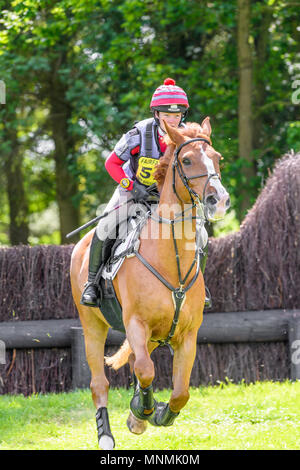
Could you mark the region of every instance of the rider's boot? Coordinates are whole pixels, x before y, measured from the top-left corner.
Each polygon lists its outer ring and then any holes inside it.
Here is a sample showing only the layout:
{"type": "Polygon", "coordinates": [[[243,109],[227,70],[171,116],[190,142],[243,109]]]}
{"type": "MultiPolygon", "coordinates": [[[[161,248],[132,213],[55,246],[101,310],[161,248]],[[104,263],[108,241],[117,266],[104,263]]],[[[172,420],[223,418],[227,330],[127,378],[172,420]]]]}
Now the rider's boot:
{"type": "MultiPolygon", "coordinates": [[[[208,249],[207,244],[206,246],[203,250],[203,253],[201,257],[200,263],[200,267],[203,275],[205,270],[208,252],[208,249]]],[[[205,286],[205,299],[204,310],[209,309],[212,307],[212,303],[211,296],[210,292],[207,286],[205,286]]]]}
{"type": "Polygon", "coordinates": [[[98,238],[96,231],[95,232],[91,244],[90,248],[89,263],[88,280],[83,291],[80,303],[84,305],[94,307],[98,306],[98,287],[95,282],[96,276],[102,264],[102,253],[103,241],[98,238]]]}

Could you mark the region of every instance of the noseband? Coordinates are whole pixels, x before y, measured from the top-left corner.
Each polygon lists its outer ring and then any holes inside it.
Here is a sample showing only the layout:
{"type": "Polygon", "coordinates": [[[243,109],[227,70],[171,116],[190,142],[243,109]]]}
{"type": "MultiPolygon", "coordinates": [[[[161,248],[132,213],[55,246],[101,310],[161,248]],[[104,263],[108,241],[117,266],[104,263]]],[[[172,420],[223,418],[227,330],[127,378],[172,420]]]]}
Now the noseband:
{"type": "Polygon", "coordinates": [[[199,201],[199,196],[189,185],[189,181],[193,179],[204,177],[206,176],[207,178],[203,191],[202,198],[202,202],[205,207],[204,197],[209,182],[212,177],[216,177],[219,178],[219,175],[216,173],[209,174],[208,172],[189,177],[185,174],[180,161],[178,157],[180,152],[182,148],[191,143],[201,141],[199,142],[204,142],[211,145],[211,142],[205,138],[200,137],[198,138],[191,139],[183,143],[176,149],[175,154],[173,165],[173,191],[176,195],[179,200],[184,203],[184,202],[177,193],[176,186],[175,178],[176,174],[176,169],[182,182],[188,191],[190,196],[192,205],[195,206],[195,199],[199,201]]]}

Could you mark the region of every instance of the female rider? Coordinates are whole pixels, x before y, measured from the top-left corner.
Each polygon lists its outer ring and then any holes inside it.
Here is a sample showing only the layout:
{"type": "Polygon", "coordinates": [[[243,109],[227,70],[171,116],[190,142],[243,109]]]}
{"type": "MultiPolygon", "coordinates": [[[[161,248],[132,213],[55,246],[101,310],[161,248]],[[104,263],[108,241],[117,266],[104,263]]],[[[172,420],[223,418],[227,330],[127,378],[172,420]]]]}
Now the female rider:
{"type": "MultiPolygon", "coordinates": [[[[152,118],[143,120],[139,122],[121,138],[106,161],[105,168],[118,185],[112,197],[105,210],[107,213],[128,199],[133,197],[136,202],[145,200],[149,195],[145,188],[155,182],[153,175],[159,159],[164,153],[166,149],[166,145],[163,140],[165,133],[164,120],[169,126],[182,127],[189,105],[187,96],[184,90],[176,85],[174,79],[168,78],[155,90],[150,103],[150,108],[153,114],[152,118]]],[[[95,282],[96,275],[102,264],[102,248],[104,242],[116,228],[116,224],[125,221],[128,215],[129,206],[133,205],[133,201],[123,205],[104,218],[100,220],[94,233],[90,248],[88,278],[81,300],[82,304],[93,307],[98,305],[98,287],[95,282]]]]}

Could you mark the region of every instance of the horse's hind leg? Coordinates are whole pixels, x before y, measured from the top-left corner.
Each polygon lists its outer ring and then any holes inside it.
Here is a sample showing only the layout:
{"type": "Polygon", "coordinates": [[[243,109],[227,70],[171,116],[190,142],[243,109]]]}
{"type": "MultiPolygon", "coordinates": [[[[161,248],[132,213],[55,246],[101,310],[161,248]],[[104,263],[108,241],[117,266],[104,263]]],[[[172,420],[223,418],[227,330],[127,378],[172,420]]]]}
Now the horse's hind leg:
{"type": "Polygon", "coordinates": [[[90,386],[92,394],[92,398],[97,411],[96,414],[96,421],[98,432],[98,440],[100,448],[104,450],[111,450],[115,445],[113,436],[111,432],[110,427],[107,409],[109,383],[105,375],[104,366],[104,348],[108,330],[108,326],[97,316],[95,311],[91,308],[79,306],[80,319],[83,327],[84,333],[86,356],[91,372],[91,381],[90,386]]]}

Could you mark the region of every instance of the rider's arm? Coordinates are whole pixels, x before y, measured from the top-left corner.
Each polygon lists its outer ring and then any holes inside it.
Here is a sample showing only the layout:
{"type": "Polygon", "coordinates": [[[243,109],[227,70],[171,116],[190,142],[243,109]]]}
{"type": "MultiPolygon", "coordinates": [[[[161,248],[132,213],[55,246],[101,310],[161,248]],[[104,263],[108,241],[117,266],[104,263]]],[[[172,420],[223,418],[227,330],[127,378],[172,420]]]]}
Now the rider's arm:
{"type": "MultiPolygon", "coordinates": [[[[124,178],[128,178],[124,171],[122,167],[124,164],[124,160],[122,160],[117,156],[115,152],[112,152],[110,156],[107,159],[105,163],[105,167],[108,172],[113,179],[118,183],[124,178]]],[[[130,184],[127,190],[132,191],[133,181],[130,181],[130,184]]]]}
{"type": "Polygon", "coordinates": [[[129,163],[130,158],[134,157],[134,155],[138,155],[140,147],[140,137],[139,133],[137,129],[133,129],[128,132],[122,136],[122,137],[116,145],[113,151],[106,161],[105,166],[106,169],[112,178],[118,183],[124,178],[129,179],[130,183],[127,190],[131,191],[133,187],[133,182],[128,176],[123,169],[123,165],[127,162],[129,163]]]}

